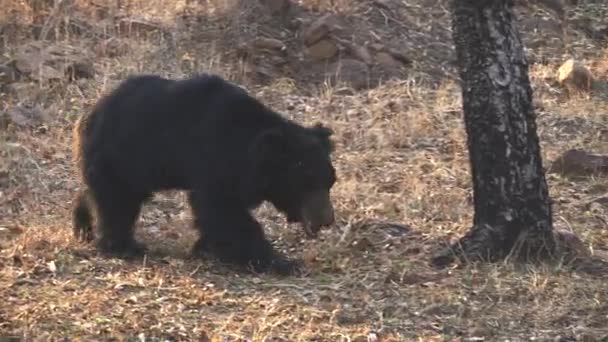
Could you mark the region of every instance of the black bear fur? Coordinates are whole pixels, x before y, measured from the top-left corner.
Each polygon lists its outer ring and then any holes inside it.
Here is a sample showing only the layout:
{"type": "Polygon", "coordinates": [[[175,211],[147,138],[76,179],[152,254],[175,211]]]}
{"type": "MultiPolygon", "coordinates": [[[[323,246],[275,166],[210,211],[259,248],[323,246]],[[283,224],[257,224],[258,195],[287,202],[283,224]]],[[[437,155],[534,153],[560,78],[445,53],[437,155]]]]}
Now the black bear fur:
{"type": "Polygon", "coordinates": [[[303,222],[311,230],[332,223],[334,218],[329,193],[337,178],[331,161],[332,143],[330,139],[332,131],[320,124],[305,127],[274,112],[241,88],[216,75],[204,74],[187,79],[173,80],[154,75],[131,76],[98,102],[89,114],[80,118],[74,128],[74,160],[85,187],[76,195],[72,212],[74,235],[88,241],[95,239],[93,219],[98,232],[97,246],[101,251],[118,255],[140,255],[146,248],[134,240],[133,230],[142,206],[154,192],[175,189],[187,191],[195,226],[200,232],[199,240],[195,243],[193,253],[212,253],[223,261],[244,266],[250,265],[256,271],[272,271],[282,274],[292,274],[297,268],[298,262],[289,259],[274,249],[250,211],[268,200],[292,222],[303,222]]]}

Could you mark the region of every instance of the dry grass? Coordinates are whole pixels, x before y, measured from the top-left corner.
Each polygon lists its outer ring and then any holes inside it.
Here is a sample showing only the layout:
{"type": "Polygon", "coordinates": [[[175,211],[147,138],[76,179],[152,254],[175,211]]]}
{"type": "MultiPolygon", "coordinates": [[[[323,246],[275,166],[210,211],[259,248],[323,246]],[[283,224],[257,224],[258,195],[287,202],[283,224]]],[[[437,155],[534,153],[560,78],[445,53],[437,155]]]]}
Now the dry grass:
{"type": "MultiPolygon", "coordinates": [[[[173,36],[177,48],[169,48],[165,37],[110,37],[128,47],[128,54],[95,56],[96,78],[72,83],[35,83],[22,99],[5,94],[0,98],[5,109],[22,100],[41,104],[52,118],[33,128],[11,126],[0,131],[0,299],[0,335],[45,340],[69,337],[83,340],[118,338],[194,340],[207,336],[214,341],[363,341],[552,339],[596,341],[608,337],[607,279],[541,267],[516,268],[512,265],[482,265],[437,271],[429,266],[430,255],[443,242],[460,236],[470,227],[472,215],[471,188],[458,85],[446,77],[436,77],[437,67],[418,56],[409,77],[385,83],[372,90],[349,93],[319,83],[307,88],[285,75],[261,86],[243,77],[238,65],[224,55],[220,43],[210,38],[222,20],[203,20],[173,36]],[[130,72],[152,72],[179,77],[197,70],[211,70],[246,84],[249,90],[281,112],[305,124],[320,120],[335,128],[337,145],[335,163],[340,178],[333,191],[339,222],[318,241],[305,241],[298,228],[289,226],[274,210],[264,205],[257,213],[281,248],[306,261],[310,274],[295,279],[238,274],[215,263],[193,260],[186,256],[194,235],[183,193],[158,194],[142,213],[138,235],[153,251],[144,261],[132,262],[100,258],[92,248],[71,240],[69,205],[77,186],[70,159],[71,129],[73,122],[101,96],[130,72]],[[400,229],[377,223],[396,222],[412,229],[400,229]]],[[[529,52],[545,63],[531,66],[544,155],[547,161],[574,146],[606,154],[608,107],[605,94],[574,97],[566,94],[551,81],[564,52],[558,44],[546,43],[529,52]]],[[[555,202],[555,225],[575,231],[596,254],[608,251],[607,209],[601,206],[584,207],[585,200],[608,191],[606,178],[591,178],[574,181],[550,175],[550,190],[555,202]]],[[[400,23],[418,28],[416,56],[431,55],[438,49],[434,32],[449,25],[441,7],[432,7],[433,20],[422,19],[430,1],[412,0],[400,23]]],[[[569,30],[573,54],[584,59],[600,79],[608,77],[608,52],[573,28],[569,30]]],[[[170,26],[184,5],[174,0],[130,1],[131,12],[170,26]]],[[[21,20],[10,25],[14,40],[2,50],[7,57],[28,40],[16,34],[32,17],[27,3],[5,1],[3,8],[13,7],[21,20]]],[[[324,7],[321,1],[300,2],[327,11],[345,9],[354,17],[374,6],[361,1],[339,1],[324,7]]],[[[51,44],[68,44],[90,52],[97,39],[85,34],[57,38],[51,44]]],[[[95,11],[84,1],[77,1],[67,16],[84,17],[95,11]]],[[[552,41],[554,32],[525,30],[526,41],[552,41]]],[[[227,20],[226,30],[242,25],[238,12],[221,13],[227,20]]],[[[607,12],[606,6],[589,5],[587,16],[607,12]]],[[[523,15],[524,22],[543,11],[523,15]]]]}

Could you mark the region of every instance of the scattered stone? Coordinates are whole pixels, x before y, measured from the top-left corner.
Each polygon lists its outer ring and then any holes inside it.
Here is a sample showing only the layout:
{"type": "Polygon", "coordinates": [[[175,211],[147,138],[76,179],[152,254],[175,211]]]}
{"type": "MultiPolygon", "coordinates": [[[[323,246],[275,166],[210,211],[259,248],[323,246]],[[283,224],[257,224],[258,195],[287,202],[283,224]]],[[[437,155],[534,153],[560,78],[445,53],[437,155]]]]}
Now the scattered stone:
{"type": "MultiPolygon", "coordinates": [[[[0,168],[0,189],[4,188],[8,188],[10,181],[10,177],[9,170],[5,166],[2,168],[0,168]]],[[[8,229],[8,228],[0,226],[0,235],[2,234],[3,230],[4,228],[4,230],[8,229]]],[[[0,158],[0,163],[1,161],[3,166],[9,164],[0,158]]],[[[0,117],[0,128],[4,128],[3,123],[1,120],[1,115],[0,117]]],[[[0,197],[4,197],[1,191],[0,192],[0,197]]]]}
{"type": "Polygon", "coordinates": [[[355,250],[361,252],[369,251],[373,249],[374,248],[374,244],[367,238],[365,237],[361,237],[363,238],[357,239],[351,243],[351,247],[355,250]]]}
{"type": "Polygon", "coordinates": [[[599,337],[597,337],[589,333],[584,333],[580,335],[579,335],[577,340],[583,342],[597,342],[604,341],[605,339],[605,335],[600,341],[599,337]]]}
{"type": "Polygon", "coordinates": [[[572,149],[567,151],[556,159],[550,166],[548,171],[551,173],[558,173],[563,175],[576,176],[585,176],[597,173],[604,173],[608,172],[608,156],[594,154],[578,149],[572,149]]]}
{"type": "Polygon", "coordinates": [[[201,330],[199,337],[199,341],[202,342],[211,342],[211,339],[207,333],[208,332],[202,331],[201,330]]]}
{"type": "Polygon", "coordinates": [[[291,3],[290,0],[260,0],[260,1],[263,5],[267,7],[272,15],[286,15],[291,7],[291,3]]]}
{"type": "Polygon", "coordinates": [[[475,326],[471,327],[467,333],[468,336],[472,336],[470,340],[475,341],[484,341],[490,339],[494,336],[494,334],[492,330],[484,325],[484,323],[477,323],[477,326],[475,326]]]}
{"type": "Polygon", "coordinates": [[[67,74],[66,71],[72,64],[71,70],[86,73],[86,70],[91,71],[92,65],[85,67],[87,56],[87,52],[80,48],[67,44],[49,44],[45,42],[36,41],[20,46],[16,55],[14,65],[20,73],[29,78],[40,82],[47,81],[64,80],[67,74]]]}
{"type": "Polygon", "coordinates": [[[245,70],[245,74],[258,82],[265,84],[270,80],[276,77],[275,73],[273,72],[273,68],[267,65],[250,61],[247,65],[245,70]]]}
{"type": "Polygon", "coordinates": [[[64,78],[60,71],[51,66],[43,64],[35,56],[31,55],[21,55],[15,62],[15,66],[20,73],[29,75],[32,78],[40,81],[44,80],[48,81],[53,80],[58,80],[64,78]]]}
{"type": "Polygon", "coordinates": [[[239,58],[246,58],[250,56],[251,54],[251,47],[249,44],[245,43],[240,43],[236,46],[235,50],[236,54],[239,58]]]}
{"type": "Polygon", "coordinates": [[[563,18],[565,15],[565,5],[562,0],[537,0],[536,3],[540,4],[546,8],[552,10],[559,18],[563,18]]]}
{"type": "Polygon", "coordinates": [[[376,56],[376,61],[380,64],[390,67],[397,67],[397,68],[402,66],[402,64],[398,61],[390,54],[386,52],[379,52],[376,56]]]}
{"type": "Polygon", "coordinates": [[[16,98],[20,102],[31,100],[37,96],[40,92],[40,86],[33,82],[16,82],[7,86],[7,92],[16,98]]]}
{"type": "Polygon", "coordinates": [[[321,17],[315,21],[304,31],[303,35],[304,43],[307,45],[311,45],[319,41],[329,35],[335,27],[335,18],[332,14],[328,14],[321,17]]]}
{"type": "Polygon", "coordinates": [[[301,18],[295,18],[286,23],[287,26],[286,27],[291,30],[299,30],[305,23],[305,21],[301,18]]]}
{"type": "Polygon", "coordinates": [[[19,104],[7,110],[6,113],[0,113],[0,116],[4,116],[17,126],[34,126],[39,124],[47,120],[48,118],[46,114],[42,108],[38,106],[28,106],[23,104],[19,104]]]}
{"type": "Polygon", "coordinates": [[[593,82],[593,77],[590,71],[585,67],[581,64],[577,62],[573,59],[568,59],[558,70],[558,79],[559,83],[568,88],[579,90],[583,90],[587,91],[591,89],[593,82]]]}
{"type": "Polygon", "coordinates": [[[602,205],[604,206],[608,205],[608,194],[607,194],[597,197],[594,198],[585,203],[585,207],[588,211],[594,204],[602,205]]]}
{"type": "Polygon", "coordinates": [[[563,28],[560,21],[550,16],[546,16],[541,17],[531,16],[532,17],[522,18],[521,26],[524,30],[534,32],[538,32],[543,34],[541,41],[543,45],[547,43],[547,39],[553,39],[561,37],[563,30],[563,28]]]}
{"type": "Polygon", "coordinates": [[[257,65],[255,69],[255,71],[258,75],[263,76],[268,78],[272,78],[275,76],[271,69],[266,66],[262,65],[257,65]]]}
{"type": "Polygon", "coordinates": [[[6,240],[11,240],[22,234],[24,231],[23,227],[17,226],[0,226],[0,237],[1,237],[6,240]]]}
{"type": "Polygon", "coordinates": [[[282,51],[280,50],[285,50],[286,48],[283,42],[277,39],[260,37],[261,38],[258,38],[253,41],[253,45],[255,48],[262,49],[277,50],[282,51]]]}
{"type": "Polygon", "coordinates": [[[370,44],[370,46],[373,50],[377,51],[381,51],[385,49],[385,46],[383,44],[379,43],[374,43],[370,44]]]}
{"type": "Polygon", "coordinates": [[[328,39],[323,39],[313,44],[308,47],[308,53],[313,59],[318,60],[328,59],[336,55],[338,51],[337,45],[332,41],[328,39]]]}
{"type": "Polygon", "coordinates": [[[374,332],[371,332],[366,335],[359,335],[355,337],[352,341],[355,342],[375,342],[379,341],[379,339],[378,334],[374,332]]]}
{"type": "Polygon", "coordinates": [[[388,0],[374,0],[373,3],[375,5],[382,8],[387,10],[391,10],[391,8],[390,4],[388,0]]]}
{"type": "Polygon", "coordinates": [[[260,37],[248,42],[243,42],[237,45],[235,49],[237,56],[241,58],[245,58],[257,56],[261,53],[268,53],[272,54],[271,57],[278,57],[283,58],[275,55],[278,53],[284,56],[287,50],[285,45],[280,39],[269,38],[260,37]]]}
{"type": "Polygon", "coordinates": [[[555,229],[553,233],[560,247],[575,253],[580,256],[589,256],[589,251],[583,242],[577,235],[570,231],[562,229],[555,229]]]}
{"type": "Polygon", "coordinates": [[[334,84],[339,82],[343,82],[356,90],[367,88],[369,83],[369,69],[367,65],[360,61],[352,59],[343,59],[336,62],[331,65],[328,71],[330,75],[330,81],[334,84]]]}
{"type": "Polygon", "coordinates": [[[597,39],[601,41],[604,41],[608,40],[608,25],[602,26],[604,27],[594,29],[593,36],[597,39]]]}
{"type": "Polygon", "coordinates": [[[270,63],[276,66],[280,66],[284,65],[288,63],[288,60],[280,56],[271,56],[269,59],[270,63]]]}
{"type": "Polygon", "coordinates": [[[17,69],[15,65],[15,61],[11,61],[11,62],[0,65],[0,84],[5,84],[15,82],[20,80],[21,76],[20,72],[17,69]]]}
{"type": "Polygon", "coordinates": [[[106,39],[100,42],[96,45],[94,49],[97,55],[102,56],[106,56],[112,58],[120,56],[125,54],[129,51],[129,46],[124,42],[113,37],[112,38],[106,39]]]}
{"type": "Polygon", "coordinates": [[[163,30],[161,25],[146,19],[140,18],[124,18],[118,23],[117,27],[120,33],[124,35],[134,35],[136,36],[141,35],[145,35],[163,30]]]}
{"type": "Polygon", "coordinates": [[[349,49],[350,51],[353,56],[358,59],[369,65],[373,64],[373,58],[368,48],[364,46],[349,45],[349,49]]]}
{"type": "Polygon", "coordinates": [[[382,228],[388,236],[393,237],[400,237],[406,235],[410,233],[412,229],[410,227],[399,224],[394,224],[388,223],[384,225],[382,225],[378,228],[382,228]]]}
{"type": "Polygon", "coordinates": [[[95,74],[95,70],[92,62],[86,61],[78,61],[80,62],[75,62],[66,66],[64,71],[69,81],[73,81],[79,79],[87,78],[88,79],[93,78],[95,74]]]}
{"type": "Polygon", "coordinates": [[[395,59],[405,65],[409,65],[413,62],[412,61],[406,54],[406,53],[400,50],[392,48],[388,48],[388,53],[395,59]]]}
{"type": "Polygon", "coordinates": [[[360,324],[365,322],[365,318],[363,314],[355,311],[351,312],[344,309],[338,309],[335,313],[335,317],[336,323],[343,326],[347,325],[351,325],[360,324]]]}
{"type": "Polygon", "coordinates": [[[398,223],[391,222],[380,220],[366,220],[360,223],[357,229],[360,230],[379,232],[381,231],[392,237],[398,237],[406,235],[412,232],[412,228],[411,227],[398,223]]]}

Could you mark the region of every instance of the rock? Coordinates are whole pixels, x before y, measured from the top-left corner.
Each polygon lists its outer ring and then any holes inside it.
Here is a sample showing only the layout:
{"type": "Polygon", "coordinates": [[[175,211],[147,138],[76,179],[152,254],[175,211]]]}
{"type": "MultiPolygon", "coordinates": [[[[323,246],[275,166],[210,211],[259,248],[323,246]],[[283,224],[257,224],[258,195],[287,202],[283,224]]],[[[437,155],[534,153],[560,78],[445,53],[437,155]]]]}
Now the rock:
{"type": "Polygon", "coordinates": [[[7,86],[7,92],[16,98],[20,102],[32,100],[41,92],[40,87],[36,83],[30,82],[16,82],[7,86]]]}
{"type": "MultiPolygon", "coordinates": [[[[23,234],[24,230],[22,227],[18,226],[6,226],[4,227],[0,227],[0,237],[1,237],[6,240],[11,240],[20,235],[23,234]]],[[[2,175],[2,171],[0,169],[0,176],[2,175]]]]}
{"type": "Polygon", "coordinates": [[[601,196],[593,198],[585,203],[585,207],[588,211],[594,204],[600,204],[598,205],[604,206],[608,205],[608,194],[606,194],[601,196]]]}
{"type": "Polygon", "coordinates": [[[364,46],[360,46],[352,45],[348,47],[352,55],[359,60],[360,60],[369,65],[373,63],[373,59],[371,54],[368,48],[364,46]]]}
{"type": "MultiPolygon", "coordinates": [[[[9,164],[2,159],[1,157],[0,160],[4,166],[0,169],[0,189],[4,188],[8,188],[10,181],[10,175],[7,164],[9,164]]],[[[2,124],[2,116],[0,113],[0,127],[6,128],[2,124]]],[[[0,236],[2,232],[2,229],[0,226],[0,236]]],[[[2,196],[4,195],[0,195],[0,197],[2,196]]],[[[3,229],[7,229],[9,228],[5,228],[3,229]]]]}
{"type": "Polygon", "coordinates": [[[304,42],[307,46],[311,45],[319,41],[329,35],[335,27],[335,18],[332,14],[328,14],[321,17],[315,21],[303,32],[303,36],[304,42]]]}
{"type": "Polygon", "coordinates": [[[587,91],[591,89],[593,82],[593,77],[590,71],[581,64],[577,62],[573,59],[568,59],[558,70],[558,79],[559,83],[568,88],[587,91]]]}
{"type": "Polygon", "coordinates": [[[374,248],[374,244],[368,239],[365,237],[361,237],[363,238],[357,239],[351,243],[351,247],[355,250],[359,252],[363,252],[372,250],[374,248]]]}
{"type": "Polygon", "coordinates": [[[129,46],[125,42],[112,37],[113,38],[106,39],[100,42],[96,45],[94,49],[96,53],[100,56],[106,56],[112,58],[120,56],[125,54],[129,51],[129,46]]]}
{"type": "Polygon", "coordinates": [[[608,40],[608,25],[602,26],[604,27],[594,29],[593,35],[597,40],[604,41],[608,40]]]}
{"type": "Polygon", "coordinates": [[[390,1],[386,0],[374,0],[373,3],[373,4],[386,10],[391,10],[391,8],[390,1]]]}
{"type": "Polygon", "coordinates": [[[384,50],[385,48],[385,46],[383,44],[379,43],[372,43],[370,46],[373,50],[378,51],[384,50]]]}
{"type": "Polygon", "coordinates": [[[576,176],[585,176],[597,173],[604,173],[608,172],[608,156],[594,154],[578,149],[572,149],[567,151],[554,161],[549,168],[548,173],[558,173],[563,175],[576,176]]]}
{"type": "Polygon", "coordinates": [[[48,117],[42,108],[38,106],[34,106],[34,107],[21,104],[20,104],[8,109],[5,114],[10,121],[16,125],[24,127],[27,126],[35,126],[49,119],[48,117]]]}
{"type": "Polygon", "coordinates": [[[241,42],[242,43],[237,44],[237,45],[235,48],[236,55],[240,58],[246,58],[250,56],[252,51],[249,50],[251,50],[251,46],[249,44],[241,42]]]}
{"type": "Polygon", "coordinates": [[[360,61],[352,59],[343,59],[336,62],[331,65],[328,71],[330,75],[330,81],[334,84],[342,82],[357,90],[367,88],[369,83],[369,69],[367,65],[360,61]]]}
{"type": "Polygon", "coordinates": [[[550,16],[543,17],[529,16],[531,17],[522,18],[521,24],[522,30],[526,30],[526,31],[542,33],[542,37],[541,41],[546,44],[548,39],[558,39],[562,37],[563,31],[563,27],[560,21],[550,16]]]}
{"type": "Polygon", "coordinates": [[[399,61],[395,59],[392,55],[386,52],[379,52],[376,56],[376,61],[380,64],[390,67],[401,67],[402,65],[399,61]]]}
{"type": "Polygon", "coordinates": [[[254,47],[259,49],[280,50],[285,50],[286,48],[283,42],[277,39],[260,37],[261,38],[256,38],[252,43],[254,47]]]}
{"type": "Polygon", "coordinates": [[[286,23],[286,27],[291,30],[299,30],[305,23],[303,19],[301,18],[293,18],[293,19],[286,23]]]}
{"type": "Polygon", "coordinates": [[[288,63],[288,60],[280,56],[270,56],[269,61],[272,64],[276,66],[280,66],[284,65],[288,63]]]}
{"type": "Polygon", "coordinates": [[[582,240],[578,236],[572,232],[568,231],[564,229],[555,229],[553,233],[557,241],[561,247],[567,250],[574,252],[578,255],[588,255],[589,252],[582,240]]]}
{"type": "Polygon", "coordinates": [[[66,66],[64,71],[69,81],[73,81],[77,79],[87,78],[93,78],[95,74],[95,70],[93,64],[87,61],[81,61],[75,62],[70,64],[66,66]]]}
{"type": "Polygon", "coordinates": [[[130,17],[121,19],[117,25],[119,32],[123,34],[128,36],[132,35],[136,36],[141,35],[147,35],[154,32],[163,31],[162,25],[156,22],[151,21],[143,18],[137,18],[130,17]]]}
{"type": "Polygon", "coordinates": [[[39,61],[34,58],[28,58],[32,56],[24,56],[16,61],[16,66],[19,72],[26,74],[32,79],[40,81],[44,81],[59,80],[63,79],[63,74],[58,69],[53,66],[43,64],[42,65],[43,61],[39,61]]]}
{"type": "Polygon", "coordinates": [[[365,322],[365,316],[363,313],[355,311],[351,311],[343,309],[339,309],[335,311],[334,315],[336,323],[343,326],[360,324],[365,322]]]}
{"type": "Polygon", "coordinates": [[[376,342],[379,340],[378,335],[378,334],[374,332],[371,332],[366,335],[359,335],[353,338],[352,341],[353,342],[376,342]]]}
{"type": "Polygon", "coordinates": [[[291,8],[291,4],[290,0],[260,0],[260,3],[267,7],[272,15],[284,15],[288,13],[290,8],[291,8]]]}
{"type": "Polygon", "coordinates": [[[0,85],[15,82],[20,80],[21,76],[15,65],[15,61],[14,61],[0,65],[0,85]]]}
{"type": "Polygon", "coordinates": [[[280,53],[281,55],[285,55],[287,51],[285,44],[280,40],[272,38],[259,37],[251,41],[238,44],[235,49],[237,56],[241,58],[245,58],[253,56],[258,56],[260,52],[275,53],[280,53]]]}
{"type": "Polygon", "coordinates": [[[395,59],[405,65],[408,65],[412,63],[412,60],[408,57],[406,53],[400,50],[392,48],[388,48],[388,53],[395,59]]]}
{"type": "MultiPolygon", "coordinates": [[[[33,80],[41,81],[64,80],[66,75],[66,69],[70,64],[74,70],[74,64],[87,60],[87,51],[77,47],[66,44],[47,44],[46,42],[36,41],[31,43],[20,46],[15,58],[15,67],[19,72],[33,80]]],[[[76,67],[82,69],[88,69],[81,66],[76,67]]]]}
{"type": "Polygon", "coordinates": [[[275,73],[273,72],[272,68],[266,65],[258,64],[252,64],[248,73],[248,75],[261,82],[265,82],[272,79],[276,77],[275,73]]]}
{"type": "Polygon", "coordinates": [[[564,17],[566,12],[565,5],[563,1],[564,0],[538,0],[535,2],[540,4],[546,8],[552,10],[559,18],[563,18],[564,17]]]}
{"type": "Polygon", "coordinates": [[[328,59],[336,55],[338,51],[337,45],[332,41],[328,39],[324,39],[319,41],[308,47],[308,53],[313,59],[318,60],[328,59]]]}

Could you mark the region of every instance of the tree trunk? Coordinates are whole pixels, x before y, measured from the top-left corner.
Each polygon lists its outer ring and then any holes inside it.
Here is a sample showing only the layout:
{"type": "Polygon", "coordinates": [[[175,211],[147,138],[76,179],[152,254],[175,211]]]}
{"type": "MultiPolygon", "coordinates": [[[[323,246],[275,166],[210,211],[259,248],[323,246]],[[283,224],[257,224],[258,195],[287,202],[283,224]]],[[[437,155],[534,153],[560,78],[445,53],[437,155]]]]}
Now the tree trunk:
{"type": "Polygon", "coordinates": [[[528,67],[519,33],[515,25],[512,0],[451,0],[453,37],[458,60],[458,67],[462,85],[463,107],[473,182],[475,216],[472,229],[457,243],[434,258],[435,264],[447,264],[455,258],[492,261],[504,258],[518,246],[519,256],[531,257],[530,253],[546,255],[553,252],[556,242],[553,235],[552,212],[543,168],[532,100],[532,91],[528,75],[528,67]]]}

